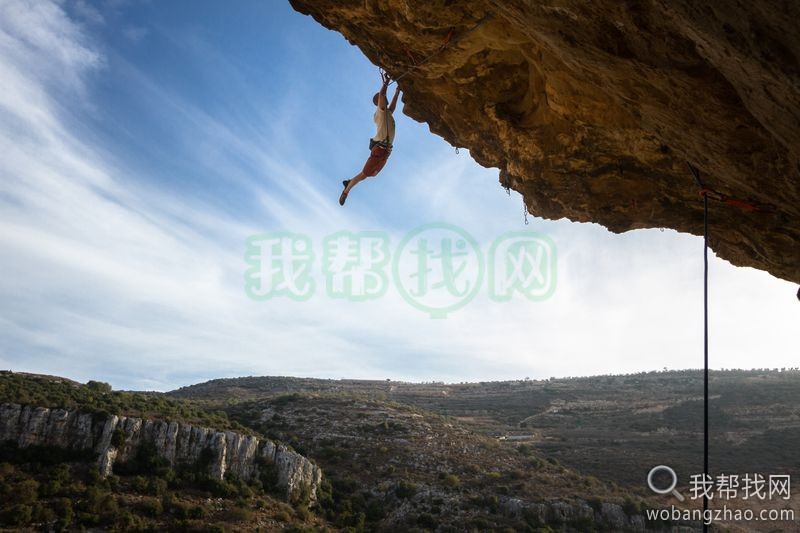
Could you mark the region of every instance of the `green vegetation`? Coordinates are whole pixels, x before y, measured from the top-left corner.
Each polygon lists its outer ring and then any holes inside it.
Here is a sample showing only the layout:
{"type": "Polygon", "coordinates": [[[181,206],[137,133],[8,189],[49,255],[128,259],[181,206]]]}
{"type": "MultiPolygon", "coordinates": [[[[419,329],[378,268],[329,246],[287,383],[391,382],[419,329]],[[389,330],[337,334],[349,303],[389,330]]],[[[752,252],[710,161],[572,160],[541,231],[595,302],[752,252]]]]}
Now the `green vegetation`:
{"type": "Polygon", "coordinates": [[[211,409],[195,401],[175,399],[160,393],[145,393],[112,391],[111,386],[106,383],[91,381],[83,385],[65,379],[4,371],[0,371],[0,403],[15,403],[54,408],[79,409],[103,416],[111,414],[157,419],[178,421],[221,429],[227,429],[250,433],[253,431],[237,423],[230,421],[224,411],[211,409]]]}
{"type": "MultiPolygon", "coordinates": [[[[285,495],[276,488],[277,475],[272,464],[262,463],[261,478],[248,484],[232,476],[221,481],[208,477],[211,452],[203,453],[196,464],[175,469],[157,454],[154,446],[140,446],[135,457],[126,462],[116,462],[112,476],[103,479],[96,465],[97,457],[91,450],[77,451],[59,448],[35,446],[19,448],[15,442],[0,442],[0,527],[28,528],[61,531],[95,528],[110,530],[128,530],[223,531],[249,524],[257,517],[288,529],[299,529],[319,521],[307,506],[310,494],[300,494],[292,506],[283,502],[285,495]]],[[[3,372],[0,376],[0,403],[14,403],[56,408],[78,409],[101,416],[116,414],[183,422],[254,433],[251,429],[229,420],[226,413],[195,401],[173,399],[157,393],[114,392],[107,383],[91,381],[84,385],[58,378],[3,372]]],[[[111,435],[111,445],[118,446],[124,442],[125,434],[120,428],[111,435]]]]}
{"type": "MultiPolygon", "coordinates": [[[[439,383],[415,383],[375,380],[337,380],[279,377],[252,377],[215,380],[174,391],[170,396],[215,402],[214,398],[227,398],[227,403],[217,407],[226,410],[231,418],[246,424],[245,406],[282,397],[273,415],[284,424],[270,424],[262,429],[279,439],[293,423],[283,411],[303,402],[301,396],[364,402],[379,402],[382,408],[398,408],[418,413],[437,414],[461,423],[477,433],[496,439],[500,435],[519,439],[503,442],[529,460],[524,469],[542,469],[544,460],[638,491],[642,489],[641,469],[669,458],[672,466],[683,472],[701,472],[702,426],[702,371],[679,370],[574,378],[449,384],[439,383]]],[[[711,371],[710,415],[714,461],[721,472],[784,472],[800,477],[794,453],[800,446],[800,432],[796,424],[796,399],[800,391],[800,368],[711,371]]],[[[359,424],[363,433],[378,438],[402,437],[409,429],[404,423],[385,419],[371,420],[362,417],[359,424]]],[[[348,464],[346,449],[331,447],[318,457],[329,468],[341,468],[348,464]]]]}
{"type": "MultiPolygon", "coordinates": [[[[217,420],[203,425],[240,428],[285,442],[319,464],[325,475],[314,506],[310,494],[299,494],[288,504],[277,484],[277,471],[266,460],[259,464],[260,479],[248,484],[232,478],[221,481],[208,479],[203,457],[194,468],[174,471],[145,448],[130,463],[115,468],[117,475],[103,481],[83,458],[37,450],[22,451],[10,465],[13,497],[2,501],[0,523],[14,528],[62,521],[72,528],[141,529],[213,530],[255,520],[289,531],[331,529],[354,532],[375,530],[440,531],[600,531],[615,530],[599,518],[604,503],[615,503],[629,516],[659,505],[643,488],[642,468],[668,460],[680,472],[699,472],[702,379],[696,370],[571,379],[452,384],[286,378],[249,378],[218,380],[166,394],[116,393],[100,381],[82,386],[64,380],[18,375],[0,376],[0,398],[18,402],[17,393],[55,407],[62,402],[97,412],[121,412],[164,419],[217,420]],[[548,507],[555,501],[586,506],[595,512],[595,517],[561,518],[548,507]],[[101,512],[103,505],[116,510],[113,518],[101,512]]],[[[794,399],[800,390],[799,371],[712,371],[712,449],[720,471],[778,472],[798,475],[794,453],[800,443],[794,399]]]]}
{"type": "MultiPolygon", "coordinates": [[[[702,373],[693,370],[582,378],[450,384],[273,377],[221,379],[174,391],[170,396],[204,401],[228,413],[229,418],[279,440],[294,442],[330,476],[333,511],[328,518],[340,527],[358,527],[362,512],[366,530],[388,523],[373,521],[363,501],[370,500],[393,520],[397,508],[414,510],[405,521],[391,523],[396,529],[428,530],[433,516],[441,531],[470,529],[547,531],[565,527],[583,530],[602,529],[602,524],[574,523],[543,523],[536,513],[523,514],[523,522],[504,517],[504,500],[515,499],[530,501],[582,499],[598,512],[603,502],[617,503],[627,514],[640,514],[651,496],[642,482],[642,469],[668,460],[681,472],[700,472],[702,423],[702,373]],[[441,497],[452,499],[444,505],[430,502],[441,497]],[[459,515],[473,513],[477,518],[461,521],[459,515]],[[341,480],[356,481],[350,489],[341,480]]],[[[800,445],[794,398],[800,393],[800,372],[796,369],[711,372],[712,450],[721,472],[778,471],[799,475],[794,454],[800,445]]]]}
{"type": "Polygon", "coordinates": [[[154,457],[153,451],[145,451],[121,470],[120,474],[102,479],[93,460],[86,456],[68,456],[58,448],[18,448],[10,443],[3,443],[0,458],[0,526],[51,528],[57,531],[87,528],[126,530],[132,529],[206,531],[216,528],[221,531],[237,524],[250,523],[256,515],[281,522],[287,527],[296,527],[314,519],[305,504],[287,515],[286,505],[273,497],[260,480],[249,484],[236,479],[221,481],[209,479],[207,475],[198,473],[200,468],[175,471],[154,457]]]}

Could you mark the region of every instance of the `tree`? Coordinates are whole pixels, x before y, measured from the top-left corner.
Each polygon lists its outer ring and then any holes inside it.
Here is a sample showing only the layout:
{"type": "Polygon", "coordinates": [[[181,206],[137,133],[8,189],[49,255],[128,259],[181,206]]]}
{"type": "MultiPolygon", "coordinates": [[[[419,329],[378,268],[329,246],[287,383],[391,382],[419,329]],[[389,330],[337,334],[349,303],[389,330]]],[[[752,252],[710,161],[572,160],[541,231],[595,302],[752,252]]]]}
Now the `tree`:
{"type": "Polygon", "coordinates": [[[86,383],[86,385],[89,389],[96,392],[105,393],[111,393],[112,389],[111,385],[107,383],[98,381],[91,380],[86,383]]]}

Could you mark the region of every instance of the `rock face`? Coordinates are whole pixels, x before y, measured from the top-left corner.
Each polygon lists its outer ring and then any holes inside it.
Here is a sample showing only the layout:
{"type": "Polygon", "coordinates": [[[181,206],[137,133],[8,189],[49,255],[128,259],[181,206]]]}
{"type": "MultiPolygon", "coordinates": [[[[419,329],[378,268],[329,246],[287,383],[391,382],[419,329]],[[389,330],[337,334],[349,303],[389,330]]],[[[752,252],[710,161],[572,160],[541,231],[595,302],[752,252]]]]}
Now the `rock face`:
{"type": "Polygon", "coordinates": [[[530,516],[535,517],[535,521],[541,524],[556,523],[575,523],[580,522],[601,525],[614,531],[647,531],[644,517],[640,515],[628,516],[619,505],[610,503],[603,503],[599,510],[595,510],[584,501],[580,500],[568,502],[562,501],[547,503],[532,503],[513,498],[502,498],[499,503],[500,510],[508,515],[517,517],[530,516]]]}
{"type": "Polygon", "coordinates": [[[457,147],[467,147],[478,164],[500,168],[500,183],[522,193],[529,213],[547,218],[597,222],[616,232],[649,227],[665,227],[702,234],[702,198],[685,162],[696,165],[706,186],[756,207],[756,211],[710,199],[710,242],[714,251],[732,263],[764,269],[776,276],[800,283],[800,31],[800,3],[787,0],[724,1],[656,0],[633,1],[531,0],[290,0],[294,8],[342,34],[396,78],[440,47],[452,29],[455,43],[400,80],[406,115],[429,124],[431,130],[457,147]],[[478,28],[464,34],[489,13],[490,18],[478,28]]]}
{"type": "Polygon", "coordinates": [[[281,444],[230,431],[221,431],[174,422],[155,421],[114,415],[103,417],[79,411],[0,403],[0,441],[14,441],[21,447],[37,445],[61,447],[78,451],[91,450],[97,454],[101,473],[105,475],[112,473],[114,462],[123,462],[134,458],[143,445],[152,445],[157,454],[175,466],[196,464],[199,460],[208,461],[209,474],[216,479],[222,480],[226,474],[231,473],[247,481],[259,475],[257,458],[262,458],[276,467],[278,486],[286,489],[287,499],[307,493],[313,502],[321,479],[321,470],[306,458],[281,444]]]}

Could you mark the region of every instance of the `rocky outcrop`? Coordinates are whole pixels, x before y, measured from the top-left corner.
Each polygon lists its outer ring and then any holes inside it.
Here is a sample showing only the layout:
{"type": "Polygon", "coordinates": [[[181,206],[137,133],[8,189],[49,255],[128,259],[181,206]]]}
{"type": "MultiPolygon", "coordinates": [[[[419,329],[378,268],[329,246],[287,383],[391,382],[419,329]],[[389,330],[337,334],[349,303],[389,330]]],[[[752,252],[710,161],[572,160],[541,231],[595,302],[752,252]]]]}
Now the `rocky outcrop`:
{"type": "Polygon", "coordinates": [[[231,431],[222,431],[175,422],[168,422],[113,415],[104,416],[73,410],[57,409],[5,403],[0,405],[0,441],[12,441],[22,448],[35,445],[59,447],[78,451],[89,450],[95,452],[102,475],[111,474],[115,463],[123,463],[134,458],[143,446],[152,446],[156,454],[174,466],[203,464],[211,477],[221,480],[229,473],[247,481],[259,475],[259,458],[275,467],[278,487],[285,488],[288,499],[307,493],[313,501],[321,479],[321,470],[309,460],[282,444],[231,431]]]}
{"type": "MultiPolygon", "coordinates": [[[[664,530],[663,524],[659,524],[649,527],[643,515],[639,514],[628,515],[619,504],[607,502],[602,502],[595,509],[585,501],[579,499],[571,501],[558,501],[543,503],[536,503],[528,502],[515,498],[502,498],[499,502],[499,510],[507,515],[518,518],[526,518],[529,522],[541,524],[563,524],[575,526],[581,525],[581,529],[642,532],[650,530],[664,530]]],[[[702,530],[702,525],[695,523],[677,523],[671,525],[669,529],[670,533],[689,533],[702,530]]]]}
{"type": "Polygon", "coordinates": [[[616,232],[652,227],[667,227],[696,234],[702,233],[702,202],[685,161],[698,167],[707,186],[759,208],[758,212],[712,200],[710,209],[711,247],[731,263],[764,269],[776,276],[800,283],[800,33],[797,29],[799,2],[655,0],[633,1],[531,0],[290,0],[294,8],[339,32],[395,77],[441,47],[452,28],[454,44],[400,80],[406,115],[429,124],[432,131],[458,147],[467,147],[480,165],[500,168],[500,183],[522,193],[528,212],[547,218],[599,223],[616,232]],[[488,21],[465,36],[488,13],[488,21]]]}

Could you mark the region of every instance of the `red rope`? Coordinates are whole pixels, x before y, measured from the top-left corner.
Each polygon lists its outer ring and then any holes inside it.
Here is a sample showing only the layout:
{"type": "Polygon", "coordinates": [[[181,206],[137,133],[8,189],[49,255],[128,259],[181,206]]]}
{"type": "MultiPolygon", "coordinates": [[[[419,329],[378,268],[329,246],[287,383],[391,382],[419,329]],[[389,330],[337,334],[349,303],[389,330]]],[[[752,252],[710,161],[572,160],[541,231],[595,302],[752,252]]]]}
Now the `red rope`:
{"type": "Polygon", "coordinates": [[[455,27],[451,27],[449,31],[440,48],[440,50],[444,50],[449,44],[455,32],[455,27]]]}
{"type": "Polygon", "coordinates": [[[436,56],[446,50],[450,45],[458,42],[487,22],[493,18],[492,13],[488,13],[474,25],[456,36],[455,27],[451,27],[441,46],[432,53],[425,57],[417,63],[414,64],[394,79],[391,83],[395,83],[409,74],[418,68],[423,66],[436,56]]]}
{"type": "Polygon", "coordinates": [[[752,203],[743,200],[728,196],[715,190],[705,186],[700,188],[700,195],[722,202],[728,205],[735,206],[750,212],[764,211],[766,210],[752,203]]]}

